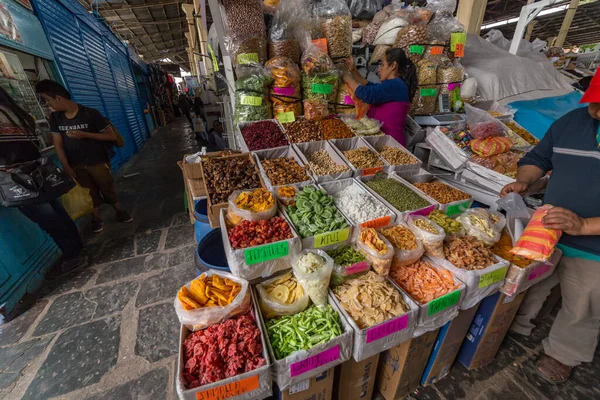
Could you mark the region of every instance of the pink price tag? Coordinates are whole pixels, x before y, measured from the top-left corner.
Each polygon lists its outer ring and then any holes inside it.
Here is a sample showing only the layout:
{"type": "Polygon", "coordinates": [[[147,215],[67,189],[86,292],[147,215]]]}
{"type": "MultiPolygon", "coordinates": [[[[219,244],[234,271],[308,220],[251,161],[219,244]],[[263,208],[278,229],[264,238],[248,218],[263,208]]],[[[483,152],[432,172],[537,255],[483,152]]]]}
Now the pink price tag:
{"type": "Polygon", "coordinates": [[[355,104],[351,96],[350,95],[346,95],[344,98],[344,104],[347,105],[353,105],[355,104]]]}
{"type": "Polygon", "coordinates": [[[340,357],[340,345],[336,345],[336,346],[330,349],[324,351],[308,358],[304,360],[291,364],[290,365],[290,373],[291,377],[295,377],[302,374],[334,361],[338,360],[340,357]]]}
{"type": "Polygon", "coordinates": [[[545,274],[552,268],[552,264],[544,264],[536,268],[530,273],[528,277],[528,281],[531,281],[540,277],[545,274]]]}
{"type": "Polygon", "coordinates": [[[375,327],[371,328],[367,331],[366,344],[370,343],[388,336],[405,329],[408,327],[409,316],[406,314],[400,317],[399,317],[375,327]]]}
{"type": "Polygon", "coordinates": [[[461,83],[451,83],[449,84],[448,85],[448,90],[450,91],[454,91],[457,87],[459,88],[461,87],[461,83]]]}
{"type": "Polygon", "coordinates": [[[409,213],[409,215],[422,216],[428,216],[433,210],[434,212],[435,206],[433,205],[430,206],[419,210],[414,211],[409,213]]]}
{"type": "Polygon", "coordinates": [[[365,271],[369,269],[370,267],[368,262],[366,261],[362,261],[364,262],[359,262],[352,265],[346,267],[346,274],[349,275],[365,271]]]}
{"type": "Polygon", "coordinates": [[[275,94],[286,96],[291,96],[295,95],[295,90],[293,86],[287,86],[289,87],[284,87],[282,88],[278,87],[274,87],[273,90],[275,94]]]}

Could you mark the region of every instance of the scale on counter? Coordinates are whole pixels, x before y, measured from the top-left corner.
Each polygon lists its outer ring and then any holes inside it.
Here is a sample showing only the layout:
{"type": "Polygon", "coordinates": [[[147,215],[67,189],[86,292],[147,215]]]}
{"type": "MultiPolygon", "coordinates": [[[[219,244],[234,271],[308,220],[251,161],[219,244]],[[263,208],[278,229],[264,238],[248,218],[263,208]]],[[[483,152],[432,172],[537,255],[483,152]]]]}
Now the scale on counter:
{"type": "Polygon", "coordinates": [[[466,114],[459,114],[453,113],[451,114],[428,115],[422,116],[415,116],[414,118],[417,123],[422,126],[436,126],[453,125],[462,122],[466,120],[466,114]]]}

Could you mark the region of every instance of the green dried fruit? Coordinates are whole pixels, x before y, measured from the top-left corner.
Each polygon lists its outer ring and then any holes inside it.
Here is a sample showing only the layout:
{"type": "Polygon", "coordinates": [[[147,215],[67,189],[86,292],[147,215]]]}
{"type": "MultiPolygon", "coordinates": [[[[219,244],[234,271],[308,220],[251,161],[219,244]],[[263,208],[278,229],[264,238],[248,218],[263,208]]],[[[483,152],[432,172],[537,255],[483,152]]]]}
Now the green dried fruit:
{"type": "Polygon", "coordinates": [[[334,204],[333,198],[322,189],[318,190],[312,186],[306,186],[296,197],[296,205],[289,206],[286,210],[295,227],[302,238],[311,237],[320,234],[344,228],[348,226],[344,218],[334,204]]]}

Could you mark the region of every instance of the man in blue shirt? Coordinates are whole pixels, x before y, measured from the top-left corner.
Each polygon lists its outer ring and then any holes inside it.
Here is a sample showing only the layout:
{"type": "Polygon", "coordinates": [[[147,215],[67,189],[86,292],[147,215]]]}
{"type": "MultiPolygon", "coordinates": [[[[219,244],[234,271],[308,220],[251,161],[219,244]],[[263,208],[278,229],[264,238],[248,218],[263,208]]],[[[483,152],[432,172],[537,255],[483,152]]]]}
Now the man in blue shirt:
{"type": "Polygon", "coordinates": [[[563,234],[558,246],[564,253],[554,275],[531,289],[522,307],[536,310],[532,316],[538,313],[553,284],[560,283],[562,295],[562,307],[555,320],[548,338],[544,340],[545,355],[538,361],[537,371],[545,379],[554,383],[567,381],[573,368],[583,362],[592,362],[600,331],[600,74],[597,74],[580,102],[589,104],[587,108],[579,108],[563,116],[552,125],[540,143],[520,161],[515,183],[507,185],[501,192],[502,197],[511,192],[523,194],[535,183],[552,170],[544,199],[546,204],[554,206],[542,221],[547,228],[562,230],[563,234]]]}

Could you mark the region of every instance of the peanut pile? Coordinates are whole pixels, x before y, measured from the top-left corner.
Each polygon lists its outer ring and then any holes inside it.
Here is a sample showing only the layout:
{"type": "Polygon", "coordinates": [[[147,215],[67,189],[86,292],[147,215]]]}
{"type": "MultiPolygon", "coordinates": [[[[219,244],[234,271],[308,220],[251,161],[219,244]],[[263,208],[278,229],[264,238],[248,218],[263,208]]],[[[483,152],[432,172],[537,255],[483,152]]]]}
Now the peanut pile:
{"type": "Polygon", "coordinates": [[[383,161],[372,151],[366,147],[360,147],[353,150],[344,151],[345,156],[352,165],[357,169],[363,169],[379,167],[384,165],[383,161]]]}
{"type": "Polygon", "coordinates": [[[398,148],[387,146],[383,146],[380,152],[380,154],[386,161],[392,165],[398,165],[415,164],[419,162],[415,157],[404,151],[398,148]]]}
{"type": "Polygon", "coordinates": [[[330,156],[326,150],[320,150],[311,154],[307,157],[309,165],[315,173],[319,176],[335,174],[340,174],[348,170],[348,168],[346,165],[336,164],[330,156]]]}

